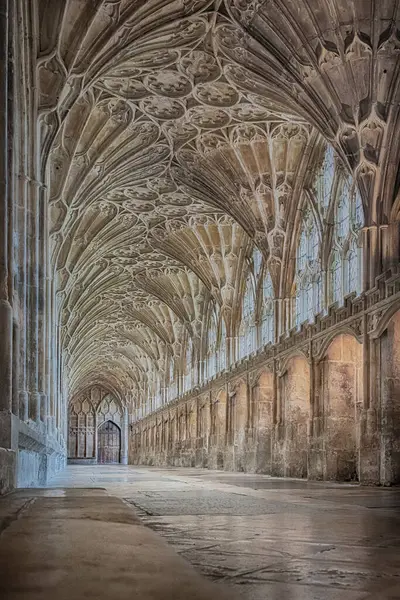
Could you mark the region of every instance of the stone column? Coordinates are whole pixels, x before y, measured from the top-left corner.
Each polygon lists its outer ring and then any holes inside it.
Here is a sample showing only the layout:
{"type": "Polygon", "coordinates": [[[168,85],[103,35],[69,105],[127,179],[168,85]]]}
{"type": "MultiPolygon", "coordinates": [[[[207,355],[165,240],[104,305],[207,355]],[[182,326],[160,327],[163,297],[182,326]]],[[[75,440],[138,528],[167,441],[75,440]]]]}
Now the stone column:
{"type": "Polygon", "coordinates": [[[381,429],[380,424],[384,422],[384,417],[380,416],[381,410],[381,401],[380,394],[382,383],[382,376],[380,356],[380,339],[371,339],[368,334],[368,324],[367,315],[363,317],[363,346],[362,383],[358,382],[361,388],[361,396],[358,400],[360,414],[358,415],[359,419],[359,478],[362,483],[378,483],[380,479],[380,449],[381,429]]]}
{"type": "MultiPolygon", "coordinates": [[[[49,414],[47,377],[48,333],[50,312],[48,302],[47,257],[47,241],[48,237],[47,224],[47,200],[44,185],[41,183],[38,190],[38,211],[39,239],[38,258],[39,262],[38,279],[38,304],[39,308],[38,323],[38,388],[41,395],[41,421],[47,423],[47,418],[49,414]]],[[[40,180],[42,178],[40,173],[40,180]]]]}
{"type": "Polygon", "coordinates": [[[15,472],[16,454],[12,451],[17,449],[18,440],[16,418],[12,414],[13,402],[13,311],[10,303],[13,296],[12,289],[13,285],[12,258],[13,226],[13,202],[11,185],[13,162],[12,144],[13,140],[11,106],[12,88],[12,67],[13,53],[9,53],[10,47],[9,31],[13,22],[13,0],[0,0],[0,472],[4,475],[0,479],[0,495],[13,489],[15,482],[15,472]]]}
{"type": "Polygon", "coordinates": [[[41,399],[38,388],[38,322],[39,306],[38,283],[38,233],[37,194],[37,187],[35,181],[30,181],[29,188],[29,223],[28,228],[29,232],[29,256],[28,260],[29,268],[28,307],[28,334],[29,342],[27,350],[28,356],[29,374],[30,408],[30,418],[36,422],[40,422],[40,411],[41,399]]]}
{"type": "Polygon", "coordinates": [[[122,419],[121,442],[121,464],[128,464],[128,458],[129,438],[128,433],[129,435],[128,427],[129,429],[129,422],[128,409],[129,408],[125,407],[122,419]]]}
{"type": "Polygon", "coordinates": [[[0,381],[1,385],[0,398],[0,411],[11,412],[12,406],[12,347],[13,329],[12,310],[9,300],[9,255],[10,243],[9,236],[10,232],[9,189],[8,172],[10,156],[8,141],[8,21],[9,0],[0,0],[0,143],[1,147],[0,154],[0,381]]]}
{"type": "Polygon", "coordinates": [[[14,319],[13,326],[13,359],[12,382],[12,413],[19,417],[19,395],[18,393],[19,377],[20,347],[19,346],[19,327],[18,322],[14,319]]]}
{"type": "Polygon", "coordinates": [[[94,457],[97,464],[98,458],[98,416],[97,409],[95,409],[94,416],[94,457]]]}

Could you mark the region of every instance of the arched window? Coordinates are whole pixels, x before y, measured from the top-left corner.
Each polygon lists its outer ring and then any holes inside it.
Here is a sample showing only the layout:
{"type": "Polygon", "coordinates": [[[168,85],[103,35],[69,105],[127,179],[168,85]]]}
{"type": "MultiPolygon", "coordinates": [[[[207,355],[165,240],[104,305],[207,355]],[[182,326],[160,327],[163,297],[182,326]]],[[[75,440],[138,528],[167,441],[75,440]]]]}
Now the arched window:
{"type": "Polygon", "coordinates": [[[192,388],[192,361],[193,347],[193,343],[191,338],[189,338],[186,345],[185,366],[185,372],[183,382],[183,391],[186,392],[192,388]]]}
{"type": "Polygon", "coordinates": [[[337,240],[344,240],[348,236],[350,225],[350,205],[351,201],[350,184],[349,180],[345,180],[339,200],[337,204],[335,219],[335,232],[337,240]]]}
{"type": "Polygon", "coordinates": [[[274,295],[271,277],[269,272],[267,272],[263,279],[262,294],[261,326],[261,345],[263,346],[271,342],[274,343],[274,295]]]}
{"type": "Polygon", "coordinates": [[[177,393],[177,387],[175,379],[174,359],[171,355],[170,359],[169,368],[169,375],[168,396],[168,401],[170,401],[176,397],[177,393]]]}
{"type": "Polygon", "coordinates": [[[226,369],[227,354],[226,353],[227,341],[225,321],[222,316],[221,321],[221,327],[219,344],[218,357],[218,371],[222,371],[226,369]]]}
{"type": "Polygon", "coordinates": [[[217,371],[217,329],[214,315],[212,316],[210,326],[208,332],[207,348],[206,371],[206,378],[209,379],[215,375],[217,371]]]}
{"type": "Polygon", "coordinates": [[[249,275],[246,282],[245,294],[244,294],[242,310],[242,318],[239,335],[239,354],[238,358],[240,359],[252,353],[255,349],[255,323],[254,319],[255,311],[255,303],[254,292],[251,278],[249,275]]]}
{"type": "Polygon", "coordinates": [[[325,152],[323,163],[319,172],[317,175],[316,184],[317,197],[318,203],[322,213],[325,214],[328,209],[330,201],[335,173],[335,159],[333,147],[331,145],[327,145],[325,152]]]}
{"type": "Polygon", "coordinates": [[[334,208],[334,218],[332,242],[332,249],[329,264],[330,268],[329,277],[329,302],[342,304],[345,296],[354,292],[358,295],[361,291],[361,276],[362,258],[360,232],[364,222],[363,210],[361,197],[354,181],[346,176],[339,187],[339,195],[334,208]]]}
{"type": "Polygon", "coordinates": [[[311,210],[307,207],[304,214],[296,258],[296,296],[295,300],[296,304],[295,316],[297,325],[312,319],[321,311],[322,306],[322,284],[320,254],[320,242],[318,233],[317,224],[311,210]]]}

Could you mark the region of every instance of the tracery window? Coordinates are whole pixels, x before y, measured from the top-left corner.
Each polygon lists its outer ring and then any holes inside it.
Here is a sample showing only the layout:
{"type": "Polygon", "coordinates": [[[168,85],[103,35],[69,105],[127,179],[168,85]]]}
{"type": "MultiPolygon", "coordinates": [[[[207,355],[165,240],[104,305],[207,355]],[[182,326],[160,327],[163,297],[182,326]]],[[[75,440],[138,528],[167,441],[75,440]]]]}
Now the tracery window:
{"type": "Polygon", "coordinates": [[[362,258],[360,238],[360,232],[364,221],[361,197],[353,180],[347,177],[339,185],[339,195],[334,210],[334,217],[332,243],[332,249],[329,262],[329,302],[343,303],[344,297],[352,292],[361,293],[361,274],[362,258]]]}
{"type": "Polygon", "coordinates": [[[318,203],[322,213],[325,214],[328,209],[331,197],[333,184],[335,175],[335,159],[333,147],[329,144],[325,151],[324,159],[316,180],[316,187],[318,203]]]}
{"type": "Polygon", "coordinates": [[[218,371],[222,371],[226,369],[227,354],[226,350],[227,346],[226,328],[224,319],[222,317],[220,327],[221,329],[220,334],[218,354],[218,371]]]}
{"type": "Polygon", "coordinates": [[[169,369],[169,375],[168,396],[168,401],[170,401],[176,397],[177,395],[177,383],[175,380],[175,375],[174,360],[172,356],[171,356],[170,360],[169,369]]]}
{"type": "Polygon", "coordinates": [[[274,294],[271,276],[269,272],[267,272],[263,279],[262,292],[261,328],[261,345],[263,346],[271,342],[274,342],[274,294]]]}
{"type": "Polygon", "coordinates": [[[214,316],[212,316],[210,326],[208,332],[207,348],[206,371],[206,375],[207,379],[212,378],[217,372],[217,328],[214,316]]]}
{"type": "Polygon", "coordinates": [[[317,225],[316,221],[310,208],[306,207],[304,214],[296,258],[296,296],[295,300],[296,306],[295,312],[296,326],[311,319],[322,310],[322,285],[320,251],[320,243],[317,225]]]}
{"type": "Polygon", "coordinates": [[[239,333],[239,349],[238,358],[240,359],[252,353],[255,349],[255,299],[252,281],[250,275],[249,275],[246,282],[245,294],[244,294],[242,310],[242,318],[239,333]]]}
{"type": "Polygon", "coordinates": [[[192,385],[192,363],[193,347],[193,343],[190,337],[186,345],[185,360],[184,370],[185,369],[183,380],[183,391],[185,392],[191,389],[192,385]]]}

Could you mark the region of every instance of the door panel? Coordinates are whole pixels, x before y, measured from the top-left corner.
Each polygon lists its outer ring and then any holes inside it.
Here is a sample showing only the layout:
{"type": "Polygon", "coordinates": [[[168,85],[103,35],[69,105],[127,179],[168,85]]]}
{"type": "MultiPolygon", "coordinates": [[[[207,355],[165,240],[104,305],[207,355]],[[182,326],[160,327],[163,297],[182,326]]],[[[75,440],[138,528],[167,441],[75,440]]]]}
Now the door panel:
{"type": "Polygon", "coordinates": [[[119,427],[111,421],[107,421],[101,425],[98,431],[98,463],[105,464],[115,464],[120,462],[121,433],[119,427]]]}

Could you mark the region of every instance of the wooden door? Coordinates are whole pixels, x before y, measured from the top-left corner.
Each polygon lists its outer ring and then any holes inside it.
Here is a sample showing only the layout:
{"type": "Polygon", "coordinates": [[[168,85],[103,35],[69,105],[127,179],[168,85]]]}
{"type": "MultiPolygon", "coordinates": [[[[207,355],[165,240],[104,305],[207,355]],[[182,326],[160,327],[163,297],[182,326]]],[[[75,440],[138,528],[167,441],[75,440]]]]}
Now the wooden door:
{"type": "Polygon", "coordinates": [[[105,421],[100,427],[98,431],[98,463],[105,464],[115,464],[120,462],[121,432],[119,427],[111,421],[105,421]]]}

